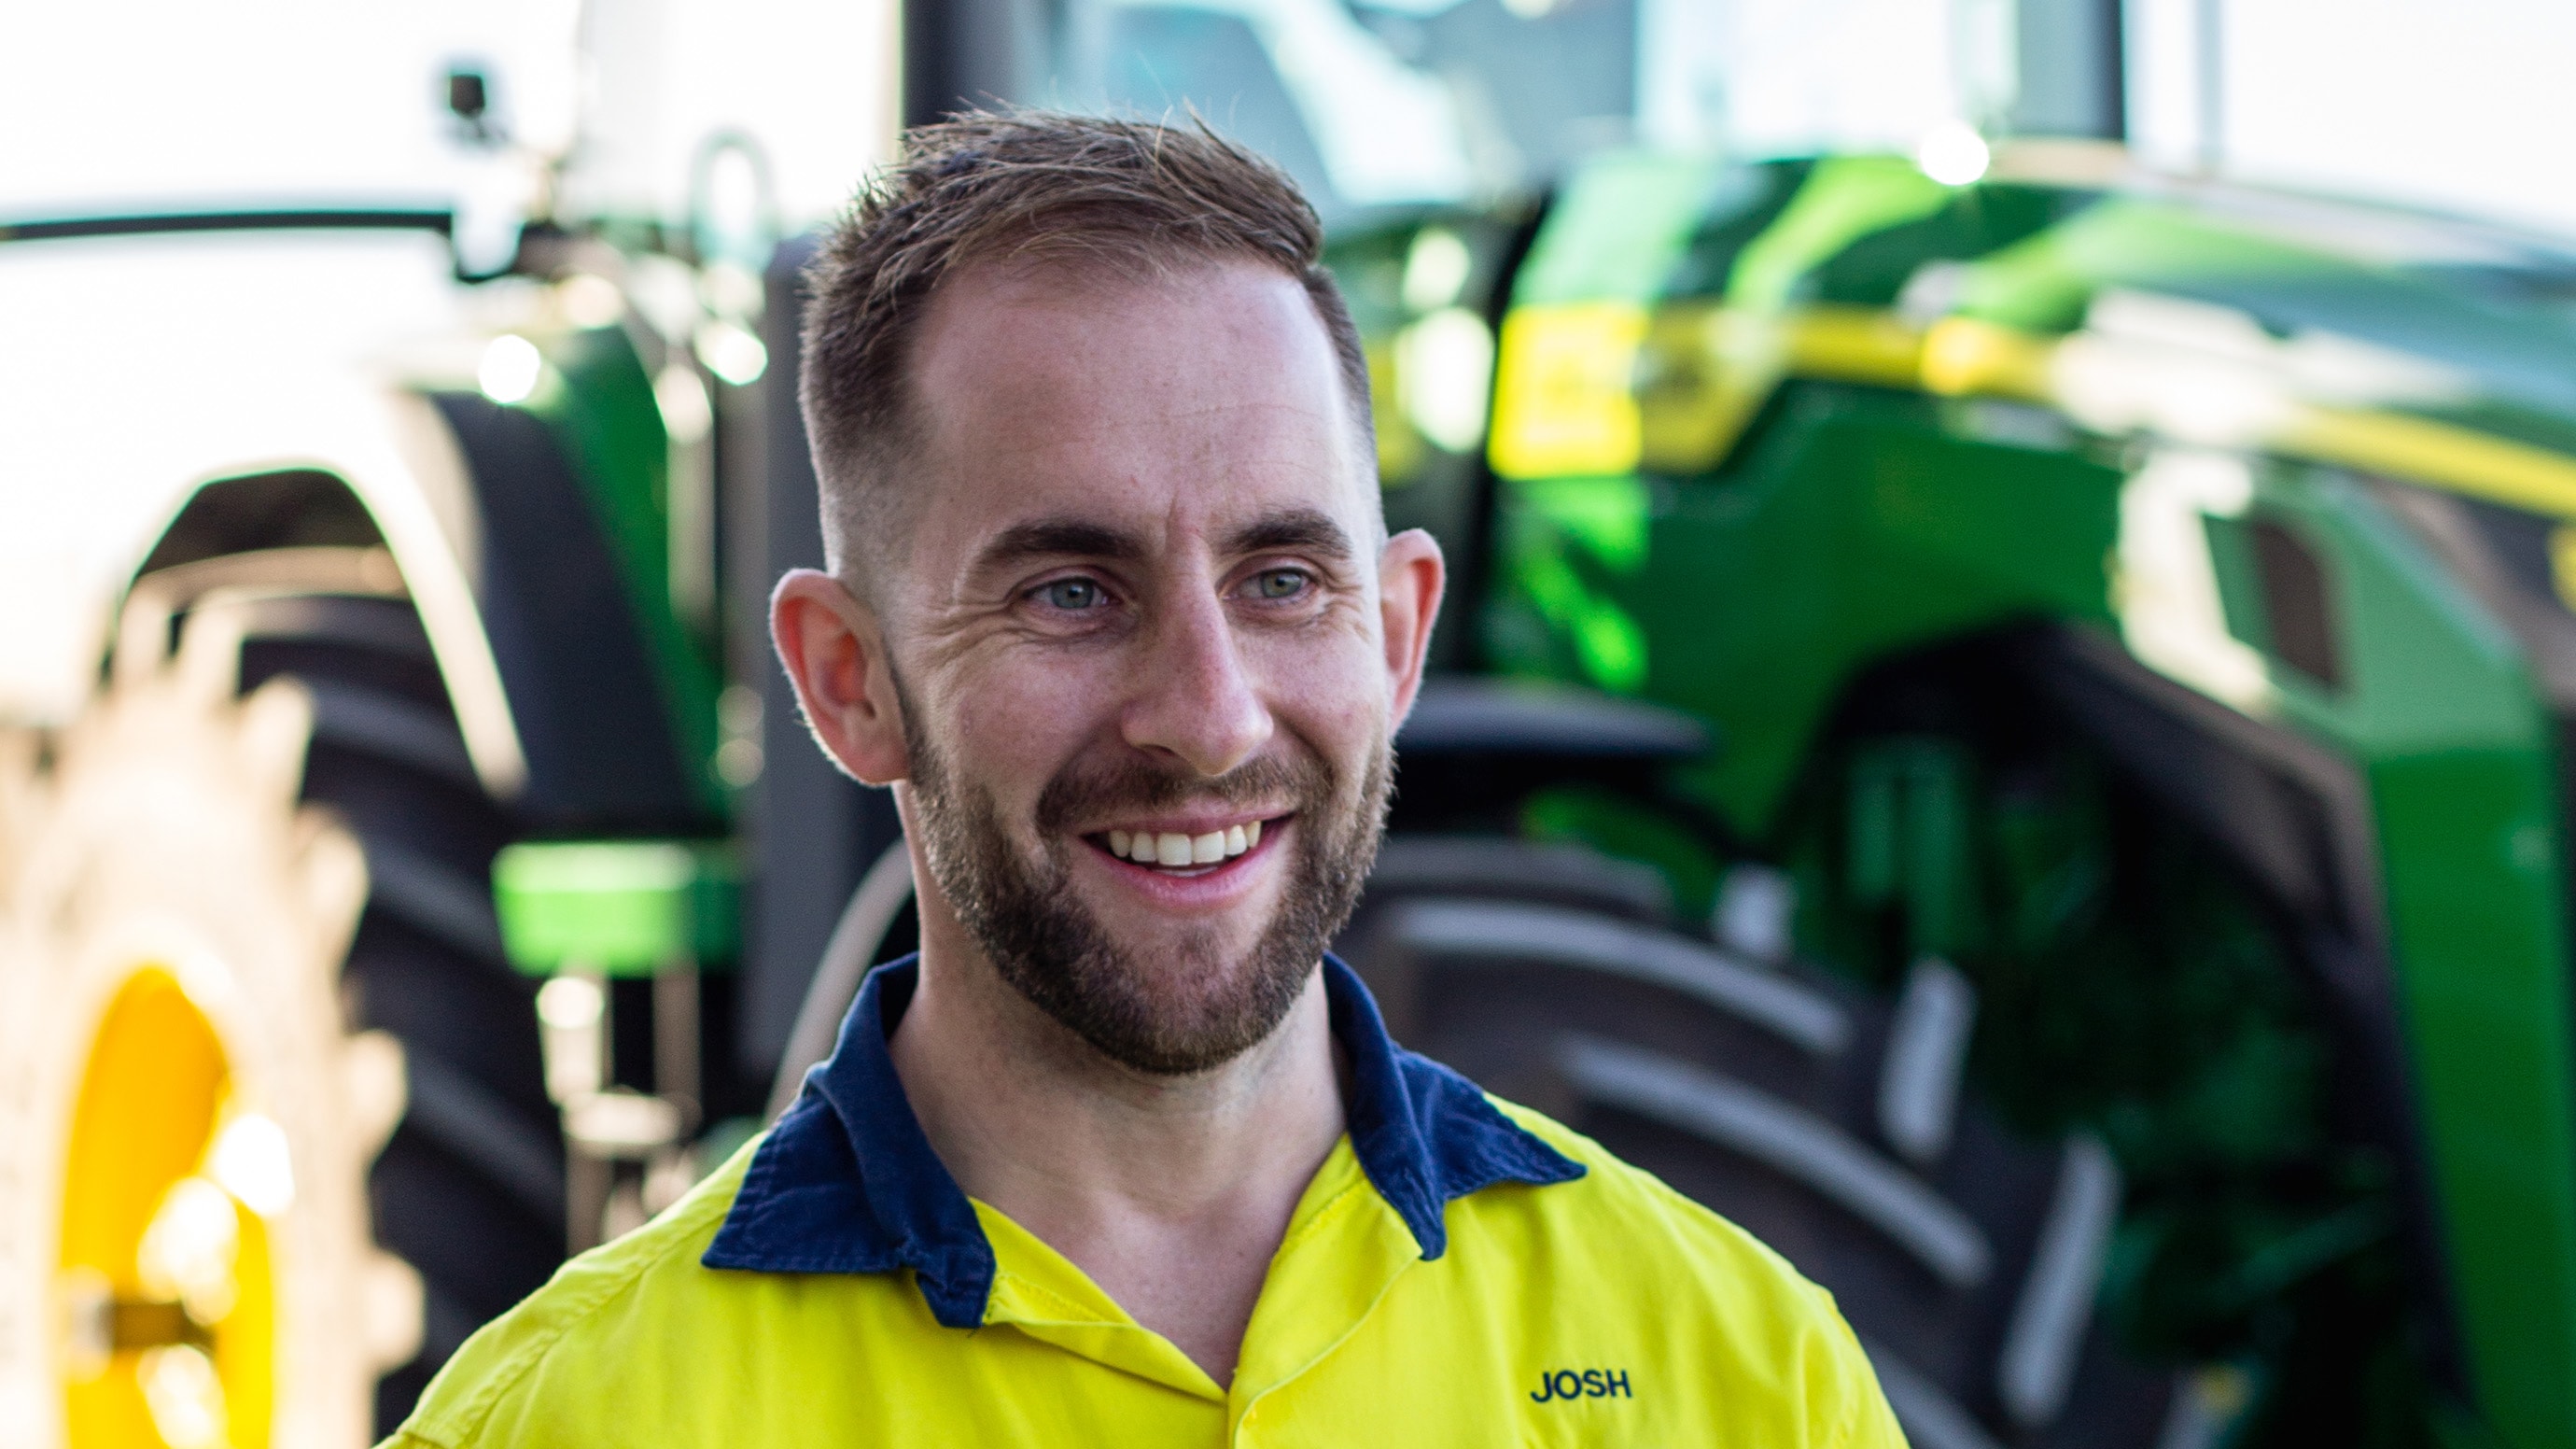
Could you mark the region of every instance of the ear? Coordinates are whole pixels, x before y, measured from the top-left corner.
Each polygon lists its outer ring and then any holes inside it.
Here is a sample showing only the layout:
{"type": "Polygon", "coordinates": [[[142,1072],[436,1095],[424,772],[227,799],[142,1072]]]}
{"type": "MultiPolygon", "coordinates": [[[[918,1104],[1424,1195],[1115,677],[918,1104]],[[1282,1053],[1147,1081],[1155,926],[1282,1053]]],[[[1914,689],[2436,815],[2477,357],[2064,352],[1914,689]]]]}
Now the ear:
{"type": "Polygon", "coordinates": [[[799,568],[783,576],[773,594],[770,611],[773,640],[812,733],[827,755],[852,777],[871,785],[884,785],[908,776],[908,750],[883,636],[877,616],[831,574],[799,568]]]}
{"type": "Polygon", "coordinates": [[[1445,587],[1445,560],[1436,539],[1419,528],[1391,536],[1381,551],[1380,582],[1385,658],[1392,686],[1392,723],[1402,724],[1418,694],[1433,628],[1445,587]]]}

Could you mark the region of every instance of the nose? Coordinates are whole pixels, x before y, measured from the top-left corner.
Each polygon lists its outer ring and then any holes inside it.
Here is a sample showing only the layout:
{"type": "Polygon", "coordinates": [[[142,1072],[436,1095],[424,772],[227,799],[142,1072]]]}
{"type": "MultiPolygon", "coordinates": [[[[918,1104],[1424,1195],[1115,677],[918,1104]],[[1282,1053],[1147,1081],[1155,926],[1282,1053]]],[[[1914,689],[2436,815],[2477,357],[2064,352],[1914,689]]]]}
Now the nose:
{"type": "Polygon", "coordinates": [[[1225,608],[1210,587],[1181,588],[1179,596],[1160,609],[1148,629],[1123,724],[1123,736],[1132,747],[1173,760],[1204,776],[1222,776],[1252,758],[1269,740],[1275,723],[1246,668],[1225,608]]]}

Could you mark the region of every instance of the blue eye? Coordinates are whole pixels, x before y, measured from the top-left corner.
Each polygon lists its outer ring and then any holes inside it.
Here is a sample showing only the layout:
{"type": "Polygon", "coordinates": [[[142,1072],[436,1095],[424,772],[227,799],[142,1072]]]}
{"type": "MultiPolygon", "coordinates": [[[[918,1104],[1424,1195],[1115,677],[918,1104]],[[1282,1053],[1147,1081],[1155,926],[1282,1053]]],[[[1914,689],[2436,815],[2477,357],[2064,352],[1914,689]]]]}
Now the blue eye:
{"type": "Polygon", "coordinates": [[[1302,569],[1273,569],[1257,575],[1252,584],[1257,597],[1266,600],[1276,600],[1292,598],[1304,592],[1311,580],[1302,569]]]}
{"type": "Polygon", "coordinates": [[[1096,608],[1105,602],[1105,592],[1095,581],[1084,578],[1071,578],[1056,581],[1040,588],[1039,593],[1050,607],[1070,611],[1084,611],[1096,608]]]}

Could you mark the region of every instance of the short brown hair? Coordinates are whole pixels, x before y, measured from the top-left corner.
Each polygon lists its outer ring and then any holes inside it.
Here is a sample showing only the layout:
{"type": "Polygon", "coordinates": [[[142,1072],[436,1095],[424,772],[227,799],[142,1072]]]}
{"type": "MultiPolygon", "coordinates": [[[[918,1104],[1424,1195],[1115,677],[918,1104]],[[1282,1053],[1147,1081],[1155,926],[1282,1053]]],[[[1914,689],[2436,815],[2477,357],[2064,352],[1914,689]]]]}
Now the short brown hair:
{"type": "Polygon", "coordinates": [[[875,177],[833,229],[807,272],[800,399],[821,487],[827,551],[845,579],[842,539],[887,536],[871,501],[915,435],[908,371],[916,331],[943,280],[974,263],[1062,264],[1142,278],[1165,276],[1178,264],[1241,259],[1269,266],[1302,282],[1334,346],[1364,453],[1374,458],[1367,365],[1361,341],[1331,274],[1321,264],[1323,230],[1313,209],[1281,169],[1195,122],[1185,126],[1027,110],[969,113],[904,134],[897,163],[875,177]]]}

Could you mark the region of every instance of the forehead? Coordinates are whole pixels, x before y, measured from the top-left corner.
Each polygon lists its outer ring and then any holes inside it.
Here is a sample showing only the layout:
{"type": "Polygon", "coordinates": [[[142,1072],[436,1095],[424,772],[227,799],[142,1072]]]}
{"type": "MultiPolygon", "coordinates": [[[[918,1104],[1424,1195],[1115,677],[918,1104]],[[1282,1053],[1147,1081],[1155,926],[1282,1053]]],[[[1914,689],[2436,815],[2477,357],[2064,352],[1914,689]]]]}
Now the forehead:
{"type": "Polygon", "coordinates": [[[1378,529],[1374,469],[1352,415],[1329,334],[1298,280],[1252,263],[1212,263],[1148,281],[1051,267],[968,269],[941,288],[921,331],[911,372],[919,439],[911,562],[934,567],[939,557],[1037,517],[1089,517],[1149,536],[1231,527],[1245,518],[1292,508],[1326,513],[1360,543],[1378,529]]]}

